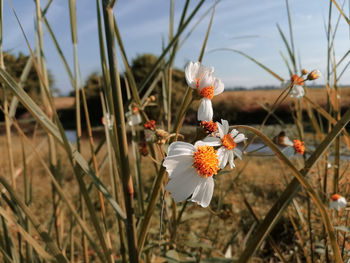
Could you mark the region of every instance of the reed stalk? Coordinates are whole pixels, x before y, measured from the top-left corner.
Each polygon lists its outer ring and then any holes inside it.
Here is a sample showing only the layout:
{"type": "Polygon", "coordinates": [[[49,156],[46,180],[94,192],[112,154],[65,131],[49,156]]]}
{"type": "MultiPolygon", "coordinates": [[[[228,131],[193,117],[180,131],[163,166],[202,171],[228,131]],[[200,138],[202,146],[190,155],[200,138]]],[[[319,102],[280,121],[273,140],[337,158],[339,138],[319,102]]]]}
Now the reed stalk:
{"type": "Polygon", "coordinates": [[[110,77],[113,100],[115,104],[113,117],[114,117],[117,124],[118,137],[116,139],[119,145],[119,149],[114,149],[119,151],[122,181],[127,219],[125,223],[127,235],[129,257],[130,263],[138,262],[136,243],[136,229],[133,205],[132,203],[133,197],[133,188],[130,174],[130,170],[128,152],[128,146],[126,134],[124,111],[118,68],[114,38],[114,23],[113,6],[110,6],[108,1],[104,0],[103,3],[103,13],[105,28],[106,39],[110,77]]]}

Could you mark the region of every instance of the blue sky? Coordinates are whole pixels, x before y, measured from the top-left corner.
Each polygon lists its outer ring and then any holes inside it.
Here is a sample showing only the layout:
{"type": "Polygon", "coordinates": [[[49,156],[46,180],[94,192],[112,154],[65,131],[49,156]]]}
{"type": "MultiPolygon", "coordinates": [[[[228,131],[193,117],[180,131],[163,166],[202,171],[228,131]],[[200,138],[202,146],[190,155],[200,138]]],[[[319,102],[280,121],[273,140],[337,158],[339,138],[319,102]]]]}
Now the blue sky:
{"type": "MultiPolygon", "coordinates": [[[[288,19],[284,0],[221,0],[217,7],[212,28],[207,45],[207,51],[220,48],[233,48],[244,52],[266,65],[284,78],[288,78],[288,71],[279,52],[287,53],[277,29],[276,24],[280,25],[283,31],[288,35],[288,19]]],[[[128,57],[130,61],[139,54],[146,53],[160,54],[163,43],[168,41],[169,9],[171,1],[161,0],[118,0],[114,10],[115,14],[125,46],[128,57]]],[[[309,0],[289,0],[292,16],[293,28],[296,50],[303,68],[310,69],[318,68],[325,74],[327,47],[325,25],[328,15],[329,1],[309,0]]],[[[226,87],[241,86],[250,87],[260,85],[281,85],[277,80],[246,58],[228,51],[206,52],[203,61],[205,65],[214,66],[217,76],[222,79],[226,87]]],[[[100,65],[97,30],[96,5],[95,0],[77,0],[78,44],[78,53],[83,83],[89,74],[100,71],[100,65]]],[[[54,0],[46,16],[71,67],[73,63],[73,50],[71,38],[68,1],[54,0]]],[[[60,89],[62,93],[66,94],[72,90],[66,72],[49,35],[45,29],[44,44],[44,49],[47,65],[53,74],[56,88],[60,89]]],[[[4,1],[4,36],[3,43],[4,49],[15,54],[19,52],[29,53],[17,23],[7,1],[4,1]]],[[[175,67],[182,68],[190,60],[195,61],[198,57],[209,20],[208,15],[200,24],[178,52],[175,62],[175,67]]],[[[33,49],[35,46],[34,26],[35,12],[34,1],[17,1],[11,0],[33,49]]],[[[349,27],[341,17],[335,41],[335,53],[338,61],[349,49],[349,27]]],[[[177,24],[185,1],[181,0],[175,0],[175,24],[177,24]]],[[[214,0],[207,0],[188,29],[190,29],[206,10],[213,4],[214,0]]],[[[350,84],[350,74],[345,73],[339,84],[350,84]]],[[[334,8],[333,17],[334,25],[338,17],[338,11],[334,8]]],[[[192,0],[189,9],[189,13],[199,1],[192,0]]],[[[316,82],[321,85],[325,80],[321,79],[316,82]]],[[[42,8],[47,1],[41,1],[42,8]]],[[[344,10],[349,10],[347,5],[344,10]]]]}

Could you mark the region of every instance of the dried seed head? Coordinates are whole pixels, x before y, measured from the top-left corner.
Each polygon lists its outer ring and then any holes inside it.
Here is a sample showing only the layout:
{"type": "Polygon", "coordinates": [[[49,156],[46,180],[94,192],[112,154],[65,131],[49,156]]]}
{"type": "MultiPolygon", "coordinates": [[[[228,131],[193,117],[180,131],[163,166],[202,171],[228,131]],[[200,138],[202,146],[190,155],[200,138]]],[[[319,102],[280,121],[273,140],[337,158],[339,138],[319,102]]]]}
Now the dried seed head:
{"type": "Polygon", "coordinates": [[[157,137],[162,138],[167,138],[169,135],[169,133],[161,129],[157,129],[155,133],[157,137]]]}

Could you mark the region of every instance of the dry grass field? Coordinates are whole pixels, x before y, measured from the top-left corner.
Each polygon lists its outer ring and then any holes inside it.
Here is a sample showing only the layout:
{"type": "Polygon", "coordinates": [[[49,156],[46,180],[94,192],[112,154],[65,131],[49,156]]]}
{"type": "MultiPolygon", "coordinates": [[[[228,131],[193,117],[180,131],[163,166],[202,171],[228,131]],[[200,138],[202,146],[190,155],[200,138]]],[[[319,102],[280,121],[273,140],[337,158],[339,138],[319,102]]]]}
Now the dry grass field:
{"type": "MultiPolygon", "coordinates": [[[[271,89],[269,90],[248,90],[230,91],[226,91],[218,96],[214,97],[213,102],[214,107],[221,104],[230,105],[232,109],[241,111],[242,112],[252,112],[261,110],[261,105],[267,105],[271,107],[275,101],[281,93],[282,89],[271,89]]],[[[319,105],[325,108],[326,106],[328,94],[326,88],[311,88],[307,90],[306,95],[313,101],[319,105]]],[[[350,87],[344,87],[339,89],[340,103],[341,107],[349,107],[350,103],[350,87]]],[[[289,95],[283,102],[280,106],[281,109],[288,109],[294,100],[289,95]]],[[[305,107],[305,104],[302,105],[305,107]]]]}

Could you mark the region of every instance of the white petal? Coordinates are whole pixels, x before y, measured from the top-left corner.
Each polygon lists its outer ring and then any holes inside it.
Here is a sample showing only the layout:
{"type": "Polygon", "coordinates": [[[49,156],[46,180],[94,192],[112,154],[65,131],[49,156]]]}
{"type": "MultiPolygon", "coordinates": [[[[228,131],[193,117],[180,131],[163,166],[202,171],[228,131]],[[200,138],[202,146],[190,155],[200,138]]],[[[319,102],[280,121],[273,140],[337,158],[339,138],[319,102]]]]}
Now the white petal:
{"type": "Polygon", "coordinates": [[[185,77],[188,85],[193,88],[196,88],[196,79],[199,71],[200,65],[200,63],[198,62],[190,62],[186,65],[185,70],[185,77]]]}
{"type": "Polygon", "coordinates": [[[175,142],[171,143],[168,149],[168,157],[178,155],[193,155],[193,151],[195,150],[194,146],[192,144],[180,141],[175,142]]]}
{"type": "Polygon", "coordinates": [[[207,137],[202,140],[206,145],[213,146],[221,146],[222,144],[222,143],[221,139],[216,137],[209,136],[207,137]]]}
{"type": "Polygon", "coordinates": [[[225,168],[226,165],[228,160],[228,152],[225,147],[220,147],[217,152],[219,163],[219,168],[221,169],[225,168]]]}
{"type": "Polygon", "coordinates": [[[214,95],[217,95],[223,92],[224,90],[224,85],[221,81],[220,79],[216,78],[215,77],[214,86],[214,95]]]}
{"type": "Polygon", "coordinates": [[[230,168],[233,169],[235,167],[234,162],[234,152],[233,151],[229,151],[229,158],[228,159],[230,164],[230,168]]]}
{"type": "Polygon", "coordinates": [[[227,120],[225,120],[221,119],[221,121],[223,128],[223,132],[225,135],[228,134],[229,128],[229,124],[227,120]]]}
{"type": "Polygon", "coordinates": [[[192,197],[191,197],[190,201],[195,202],[202,206],[202,207],[206,207],[209,205],[212,198],[214,187],[214,182],[212,177],[208,177],[210,178],[201,178],[201,182],[197,186],[193,193],[192,197]]]}
{"type": "Polygon", "coordinates": [[[209,71],[206,71],[200,79],[199,84],[199,91],[201,91],[204,87],[208,87],[213,85],[215,79],[209,71]]]}
{"type": "Polygon", "coordinates": [[[220,138],[222,139],[224,137],[225,133],[224,132],[224,128],[222,124],[218,122],[215,123],[217,123],[217,127],[219,134],[220,138]]]}
{"type": "Polygon", "coordinates": [[[234,149],[233,150],[233,154],[235,155],[240,159],[242,159],[242,154],[241,150],[240,150],[236,148],[234,149]]]}
{"type": "Polygon", "coordinates": [[[234,142],[237,143],[239,143],[245,140],[246,139],[248,139],[244,136],[245,135],[241,133],[239,134],[234,138],[234,142]]]}
{"type": "Polygon", "coordinates": [[[174,156],[167,156],[164,161],[163,165],[166,169],[167,173],[168,171],[169,178],[172,178],[180,174],[181,175],[186,173],[188,169],[193,169],[192,167],[194,159],[193,159],[192,155],[178,155],[174,156]]]}
{"type": "Polygon", "coordinates": [[[199,176],[194,168],[192,168],[189,173],[184,174],[181,176],[177,176],[171,179],[170,180],[166,186],[165,189],[169,191],[175,202],[180,202],[188,198],[193,192],[201,181],[200,182],[201,177],[199,176]]]}
{"type": "Polygon", "coordinates": [[[330,205],[330,209],[337,209],[335,210],[340,211],[341,206],[340,205],[337,201],[332,201],[330,205]]]}
{"type": "Polygon", "coordinates": [[[284,136],[284,140],[283,143],[288,146],[294,146],[294,143],[288,138],[290,137],[284,136]]]}
{"type": "Polygon", "coordinates": [[[239,133],[238,130],[234,129],[232,129],[232,131],[230,133],[231,137],[233,138],[239,133]]]}
{"type": "Polygon", "coordinates": [[[202,78],[205,72],[207,72],[212,75],[214,72],[214,68],[212,67],[208,67],[201,65],[200,69],[199,67],[198,76],[200,78],[202,78]]]}
{"type": "Polygon", "coordinates": [[[305,95],[305,91],[303,87],[304,86],[298,85],[294,85],[291,90],[290,92],[290,96],[296,98],[296,99],[300,99],[305,95]]]}
{"type": "Polygon", "coordinates": [[[340,207],[344,208],[345,206],[346,208],[347,203],[346,199],[344,197],[340,197],[337,201],[340,207]]]}
{"type": "Polygon", "coordinates": [[[211,100],[207,99],[208,98],[203,98],[201,101],[199,108],[198,107],[197,117],[199,121],[207,121],[207,122],[212,120],[213,115],[213,111],[212,104],[211,100]]]}

